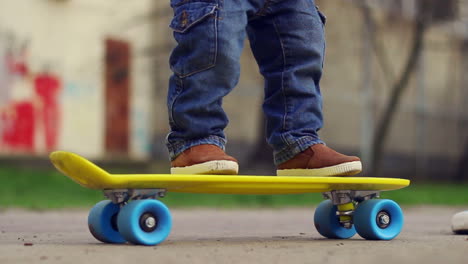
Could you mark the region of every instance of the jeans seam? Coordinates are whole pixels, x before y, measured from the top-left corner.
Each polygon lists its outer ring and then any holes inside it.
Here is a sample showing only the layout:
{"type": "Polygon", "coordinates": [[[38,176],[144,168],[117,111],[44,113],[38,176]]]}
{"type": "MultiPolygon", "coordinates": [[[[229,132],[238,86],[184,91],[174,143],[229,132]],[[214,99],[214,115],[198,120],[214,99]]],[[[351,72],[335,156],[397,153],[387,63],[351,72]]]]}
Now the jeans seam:
{"type": "Polygon", "coordinates": [[[175,77],[177,78],[176,83],[176,84],[178,88],[175,95],[174,94],[174,98],[172,101],[170,108],[170,118],[173,123],[175,127],[180,127],[177,123],[174,117],[174,106],[176,103],[178,99],[181,92],[183,91],[184,87],[184,83],[183,79],[175,77]]]}
{"type": "MultiPolygon", "coordinates": [[[[286,63],[286,54],[283,41],[282,40],[279,32],[277,27],[275,19],[273,19],[273,26],[277,35],[278,39],[280,43],[282,53],[283,63],[281,73],[281,91],[283,95],[284,101],[284,112],[282,128],[283,132],[286,131],[287,127],[286,127],[288,108],[288,104],[286,95],[285,90],[284,79],[284,75],[286,63]]],[[[281,137],[284,142],[288,142],[287,137],[286,139],[284,135],[282,132],[281,137]]]]}

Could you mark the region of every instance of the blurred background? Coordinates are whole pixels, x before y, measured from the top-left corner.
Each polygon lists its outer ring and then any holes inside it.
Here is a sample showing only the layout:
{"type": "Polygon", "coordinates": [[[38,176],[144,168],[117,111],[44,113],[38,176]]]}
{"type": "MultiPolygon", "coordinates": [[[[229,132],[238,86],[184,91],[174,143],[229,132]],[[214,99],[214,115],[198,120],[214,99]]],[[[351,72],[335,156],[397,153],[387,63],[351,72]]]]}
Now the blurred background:
{"type": "MultiPolygon", "coordinates": [[[[173,14],[168,1],[146,0],[131,1],[119,0],[0,0],[0,164],[5,167],[47,160],[48,152],[59,149],[75,152],[96,161],[135,164],[139,172],[167,173],[169,164],[165,141],[168,130],[166,99],[169,74],[168,58],[175,44],[169,24],[173,14]]],[[[408,178],[417,181],[459,182],[468,180],[468,0],[317,0],[316,4],[327,17],[326,30],[327,45],[323,79],[321,84],[324,101],[325,126],[320,132],[321,137],[332,147],[347,154],[360,155],[364,164],[364,175],[408,178]]],[[[265,141],[262,109],[263,81],[247,44],[242,59],[241,80],[235,90],[224,99],[224,107],[230,118],[230,123],[226,131],[228,138],[227,151],[239,159],[242,174],[273,174],[275,170],[270,149],[265,141]]]]}

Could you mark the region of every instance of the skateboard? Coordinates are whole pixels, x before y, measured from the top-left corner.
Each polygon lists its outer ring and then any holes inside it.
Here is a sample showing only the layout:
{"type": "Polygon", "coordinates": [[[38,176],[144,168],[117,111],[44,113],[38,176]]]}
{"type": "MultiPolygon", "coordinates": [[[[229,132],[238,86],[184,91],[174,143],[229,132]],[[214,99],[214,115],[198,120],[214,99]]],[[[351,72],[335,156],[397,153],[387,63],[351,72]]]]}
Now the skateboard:
{"type": "Polygon", "coordinates": [[[324,237],[334,239],[346,239],[358,234],[364,239],[375,240],[391,240],[400,233],[404,221],[403,212],[396,202],[386,199],[378,199],[381,191],[388,191],[403,188],[410,184],[410,180],[393,178],[337,177],[295,177],[232,175],[182,175],[160,174],[110,174],[90,161],[74,153],[62,151],[51,152],[50,158],[55,167],[62,173],[81,185],[91,189],[102,190],[107,199],[97,203],[90,211],[88,218],[88,224],[91,234],[98,240],[105,243],[129,243],[145,245],[157,245],[166,239],[172,229],[172,219],[169,209],[161,200],[168,192],[236,194],[284,194],[321,193],[325,199],[317,207],[314,214],[314,224],[318,232],[324,237]]]}

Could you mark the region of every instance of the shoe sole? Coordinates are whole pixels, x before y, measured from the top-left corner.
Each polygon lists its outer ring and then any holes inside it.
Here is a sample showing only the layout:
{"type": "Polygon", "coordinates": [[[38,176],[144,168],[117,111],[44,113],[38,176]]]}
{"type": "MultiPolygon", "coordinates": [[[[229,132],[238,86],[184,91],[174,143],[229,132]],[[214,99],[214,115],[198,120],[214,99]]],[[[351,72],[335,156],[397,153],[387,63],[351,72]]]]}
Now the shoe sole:
{"type": "Polygon", "coordinates": [[[468,211],[464,211],[454,215],[452,218],[452,231],[457,234],[468,234],[468,211]]]}
{"type": "Polygon", "coordinates": [[[187,175],[196,174],[201,174],[224,175],[238,175],[238,167],[239,167],[237,163],[233,161],[221,160],[216,160],[214,161],[210,161],[185,167],[175,167],[171,168],[171,174],[183,174],[187,175]]]}
{"type": "Polygon", "coordinates": [[[359,161],[354,161],[352,162],[348,162],[333,166],[316,169],[289,169],[277,170],[277,176],[303,176],[316,177],[339,176],[351,176],[357,174],[362,171],[362,163],[359,161]]]}

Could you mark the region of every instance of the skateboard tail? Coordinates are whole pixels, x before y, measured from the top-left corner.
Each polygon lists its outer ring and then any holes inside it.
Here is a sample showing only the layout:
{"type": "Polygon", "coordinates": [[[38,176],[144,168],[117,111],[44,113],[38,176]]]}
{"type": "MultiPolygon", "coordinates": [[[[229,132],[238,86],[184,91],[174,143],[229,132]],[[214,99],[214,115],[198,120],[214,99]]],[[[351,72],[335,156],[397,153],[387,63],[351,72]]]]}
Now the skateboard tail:
{"type": "Polygon", "coordinates": [[[55,151],[50,154],[50,159],[56,168],[62,173],[72,179],[72,180],[85,187],[93,189],[101,189],[103,185],[105,185],[112,181],[110,174],[88,160],[83,158],[76,154],[68,152],[62,151],[55,151]]]}

